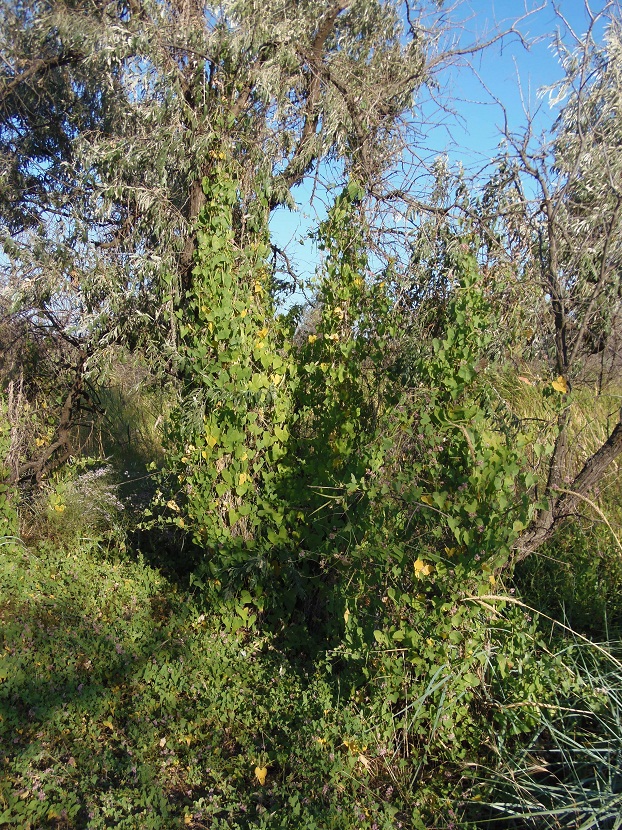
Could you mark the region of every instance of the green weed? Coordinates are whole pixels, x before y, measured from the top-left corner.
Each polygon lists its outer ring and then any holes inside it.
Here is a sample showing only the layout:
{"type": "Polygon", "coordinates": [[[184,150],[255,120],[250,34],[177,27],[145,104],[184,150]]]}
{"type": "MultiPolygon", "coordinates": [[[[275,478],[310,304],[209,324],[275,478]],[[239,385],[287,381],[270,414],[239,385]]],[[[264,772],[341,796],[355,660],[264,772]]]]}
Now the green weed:
{"type": "Polygon", "coordinates": [[[392,827],[397,810],[389,798],[378,798],[373,779],[379,747],[370,741],[366,723],[355,703],[342,698],[341,681],[329,664],[315,666],[284,654],[272,636],[259,632],[228,635],[173,585],[144,563],[106,557],[96,545],[66,551],[42,544],[38,549],[0,555],[2,635],[0,673],[0,727],[3,745],[0,823],[21,828],[57,827],[72,828],[271,827],[392,827]],[[254,770],[268,770],[262,786],[254,770]]]}

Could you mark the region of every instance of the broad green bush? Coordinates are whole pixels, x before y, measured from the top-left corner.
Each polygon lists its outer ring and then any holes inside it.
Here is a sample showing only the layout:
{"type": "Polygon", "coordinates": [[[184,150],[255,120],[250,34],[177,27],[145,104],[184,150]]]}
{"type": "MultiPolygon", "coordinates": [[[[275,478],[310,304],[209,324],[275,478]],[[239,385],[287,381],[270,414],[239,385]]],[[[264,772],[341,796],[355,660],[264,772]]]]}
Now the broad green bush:
{"type": "MultiPolygon", "coordinates": [[[[292,351],[282,324],[270,301],[266,265],[267,245],[259,227],[240,249],[231,232],[231,216],[237,193],[234,177],[223,168],[203,183],[208,201],[201,217],[194,292],[178,315],[182,344],[179,361],[186,379],[185,395],[169,422],[167,470],[170,477],[157,505],[161,519],[190,530],[195,544],[202,546],[212,583],[226,584],[235,591],[279,585],[278,598],[293,603],[298,595],[359,578],[347,564],[350,552],[366,540],[391,536],[409,557],[436,580],[478,575],[489,580],[506,561],[513,538],[525,527],[534,508],[529,489],[533,483],[518,461],[527,436],[521,435],[489,390],[484,373],[478,370],[491,343],[492,312],[480,286],[476,261],[467,243],[456,244],[452,263],[455,285],[442,336],[404,369],[394,357],[401,314],[385,282],[369,273],[364,220],[357,208],[360,190],[352,183],[339,198],[317,235],[325,260],[316,285],[319,318],[315,329],[292,351]]],[[[384,568],[382,544],[374,548],[371,565],[384,568]]]]}

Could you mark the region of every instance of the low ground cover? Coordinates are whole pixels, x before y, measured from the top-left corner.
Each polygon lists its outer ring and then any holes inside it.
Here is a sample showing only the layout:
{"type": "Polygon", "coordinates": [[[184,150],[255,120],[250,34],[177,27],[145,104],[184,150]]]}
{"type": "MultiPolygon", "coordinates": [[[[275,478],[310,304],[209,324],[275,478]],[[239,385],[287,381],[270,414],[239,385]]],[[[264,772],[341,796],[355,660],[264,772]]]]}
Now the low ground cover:
{"type": "MultiPolygon", "coordinates": [[[[616,750],[615,713],[620,707],[610,669],[596,672],[593,653],[567,644],[557,652],[518,605],[481,599],[480,606],[495,604],[500,612],[489,616],[487,632],[469,678],[455,665],[433,663],[442,648],[428,644],[429,670],[410,664],[396,642],[362,654],[348,648],[321,650],[316,643],[263,631],[260,625],[231,632],[189,592],[135,555],[85,542],[68,550],[45,543],[29,549],[6,540],[0,552],[2,655],[0,663],[0,730],[2,734],[0,824],[23,828],[119,828],[226,827],[365,828],[481,826],[490,818],[519,816],[523,805],[508,793],[508,782],[518,775],[531,815],[554,810],[563,783],[559,753],[573,776],[579,767],[568,762],[574,754],[595,782],[585,807],[593,812],[597,801],[613,804],[620,794],[612,760],[616,750]],[[534,756],[548,766],[544,791],[534,769],[534,756]],[[574,744],[558,746],[575,728],[574,744]],[[580,751],[587,740],[592,755],[580,751]],[[608,788],[600,786],[608,770],[608,788]]],[[[563,827],[582,814],[569,810],[563,827]]]]}

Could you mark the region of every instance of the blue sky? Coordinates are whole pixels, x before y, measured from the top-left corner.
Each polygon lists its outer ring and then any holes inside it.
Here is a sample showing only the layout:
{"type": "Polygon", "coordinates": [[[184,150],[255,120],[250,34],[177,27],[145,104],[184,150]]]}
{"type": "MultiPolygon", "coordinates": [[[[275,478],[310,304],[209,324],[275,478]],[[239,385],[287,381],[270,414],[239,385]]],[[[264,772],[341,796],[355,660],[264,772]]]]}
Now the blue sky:
{"type": "MultiPolygon", "coordinates": [[[[473,60],[471,69],[451,70],[442,76],[447,82],[449,95],[461,119],[449,126],[457,147],[452,148],[445,140],[451,156],[468,164],[470,159],[488,160],[494,154],[499,142],[499,128],[503,122],[502,110],[493,98],[499,99],[506,108],[511,129],[520,129],[526,119],[525,109],[534,116],[540,130],[549,129],[560,109],[550,107],[547,96],[539,96],[538,91],[560,79],[562,72],[555,50],[551,46],[551,33],[559,28],[566,40],[571,42],[572,36],[565,30],[567,22],[578,36],[584,34],[589,24],[583,0],[562,0],[556,4],[565,21],[556,13],[551,0],[472,0],[462,6],[462,16],[469,19],[466,25],[480,35],[497,25],[502,29],[507,28],[517,17],[532,12],[517,24],[522,34],[530,43],[529,49],[524,48],[517,37],[512,36],[484,51],[473,60]]],[[[592,1],[594,10],[604,4],[592,1]]],[[[439,146],[443,144],[443,136],[435,134],[440,139],[439,146]]]]}
{"type": "MultiPolygon", "coordinates": [[[[470,0],[459,5],[449,17],[462,27],[464,44],[495,29],[506,29],[519,17],[532,12],[518,24],[521,33],[531,44],[526,50],[517,36],[511,35],[469,61],[470,66],[456,67],[438,72],[439,98],[437,102],[424,92],[418,103],[421,121],[438,126],[428,129],[422,144],[429,159],[446,153],[451,164],[461,163],[467,171],[477,172],[489,165],[499,145],[504,112],[494,99],[501,101],[506,109],[510,129],[517,132],[526,122],[526,111],[532,115],[538,132],[550,130],[560,107],[551,108],[548,96],[538,95],[539,90],[559,80],[563,74],[551,43],[551,34],[557,29],[565,30],[565,24],[556,13],[551,0],[470,0]],[[444,112],[442,106],[449,104],[454,113],[444,112]]],[[[275,244],[286,249],[301,272],[309,277],[315,269],[316,255],[310,243],[299,244],[317,221],[317,215],[321,210],[321,199],[311,204],[311,185],[303,185],[293,192],[300,209],[294,213],[282,208],[273,215],[271,229],[275,244]]],[[[588,20],[583,0],[560,0],[556,6],[577,35],[586,32],[588,20]]],[[[591,8],[595,11],[604,5],[600,0],[593,0],[591,8]]]]}

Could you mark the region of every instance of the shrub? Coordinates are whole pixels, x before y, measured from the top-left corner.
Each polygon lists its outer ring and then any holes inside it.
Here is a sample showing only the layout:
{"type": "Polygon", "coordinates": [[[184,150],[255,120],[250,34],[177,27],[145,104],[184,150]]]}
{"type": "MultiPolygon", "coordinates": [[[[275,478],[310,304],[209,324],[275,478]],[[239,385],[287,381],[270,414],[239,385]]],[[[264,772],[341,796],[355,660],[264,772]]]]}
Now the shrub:
{"type": "Polygon", "coordinates": [[[118,485],[110,465],[91,458],[74,459],[53,474],[40,491],[33,493],[29,504],[24,506],[25,520],[25,532],[30,543],[38,539],[46,539],[69,546],[83,538],[119,543],[125,536],[124,507],[118,496],[118,485]]]}

